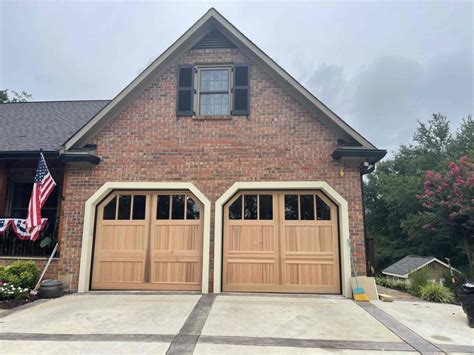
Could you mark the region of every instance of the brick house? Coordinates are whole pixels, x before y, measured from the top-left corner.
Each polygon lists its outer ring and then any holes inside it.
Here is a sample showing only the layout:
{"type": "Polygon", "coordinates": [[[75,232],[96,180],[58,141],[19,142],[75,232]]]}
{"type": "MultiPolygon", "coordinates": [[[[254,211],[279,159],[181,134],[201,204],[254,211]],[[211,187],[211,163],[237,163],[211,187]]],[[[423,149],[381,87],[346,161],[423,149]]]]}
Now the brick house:
{"type": "Polygon", "coordinates": [[[239,291],[332,293],[350,295],[350,260],[346,242],[350,240],[359,273],[365,274],[366,266],[361,178],[387,153],[375,147],[317,99],[215,10],[211,9],[111,101],[77,101],[0,104],[0,120],[9,130],[3,130],[0,142],[0,215],[24,218],[39,150],[43,151],[58,186],[42,212],[49,220],[49,227],[36,242],[18,240],[10,233],[0,237],[0,264],[6,264],[17,258],[31,258],[43,266],[55,240],[60,240],[59,252],[46,276],[64,280],[72,291],[105,290],[197,290],[203,292],[239,291]]]}

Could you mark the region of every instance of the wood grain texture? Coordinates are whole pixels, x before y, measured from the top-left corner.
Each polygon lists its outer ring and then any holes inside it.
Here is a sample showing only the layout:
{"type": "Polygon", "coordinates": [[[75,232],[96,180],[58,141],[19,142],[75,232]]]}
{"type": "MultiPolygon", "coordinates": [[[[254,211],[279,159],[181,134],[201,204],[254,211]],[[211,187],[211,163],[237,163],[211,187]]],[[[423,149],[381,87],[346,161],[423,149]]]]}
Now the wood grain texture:
{"type": "MultiPolygon", "coordinates": [[[[285,220],[284,192],[271,192],[273,199],[273,220],[229,220],[229,207],[241,194],[230,200],[224,209],[224,238],[223,291],[268,292],[334,293],[340,293],[339,249],[338,244],[337,217],[337,208],[332,202],[318,192],[291,192],[291,194],[319,195],[330,208],[331,220],[285,220]]],[[[259,192],[244,192],[250,194],[259,192]]]]}
{"type": "Polygon", "coordinates": [[[145,220],[103,220],[104,206],[119,194],[136,194],[134,192],[126,192],[114,193],[102,202],[98,209],[92,279],[92,289],[168,290],[201,290],[202,250],[203,229],[202,224],[202,212],[199,219],[194,220],[156,220],[157,192],[136,192],[147,196],[145,220]]]}

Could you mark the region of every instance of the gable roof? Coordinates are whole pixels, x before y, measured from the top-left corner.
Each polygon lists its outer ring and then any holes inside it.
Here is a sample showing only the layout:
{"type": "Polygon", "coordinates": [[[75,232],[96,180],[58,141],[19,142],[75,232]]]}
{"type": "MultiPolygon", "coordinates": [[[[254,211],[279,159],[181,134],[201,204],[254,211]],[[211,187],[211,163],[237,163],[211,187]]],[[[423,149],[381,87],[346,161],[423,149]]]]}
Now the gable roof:
{"type": "Polygon", "coordinates": [[[42,149],[45,151],[57,151],[64,143],[70,137],[101,110],[110,100],[92,100],[90,101],[60,101],[40,102],[8,103],[0,104],[0,123],[3,129],[0,132],[0,152],[36,152],[42,149]]]}
{"type": "Polygon", "coordinates": [[[338,133],[341,138],[368,150],[377,150],[377,148],[351,127],[313,95],[244,35],[215,9],[211,8],[176,41],[141,73],[96,115],[64,143],[64,150],[82,147],[124,107],[150,84],[171,64],[173,60],[192,48],[210,33],[217,30],[265,69],[270,75],[302,104],[338,133]]]}
{"type": "Polygon", "coordinates": [[[431,256],[414,256],[410,255],[405,257],[386,268],[382,270],[382,273],[388,275],[406,278],[411,273],[435,261],[448,268],[449,266],[443,262],[436,258],[431,256]]]}

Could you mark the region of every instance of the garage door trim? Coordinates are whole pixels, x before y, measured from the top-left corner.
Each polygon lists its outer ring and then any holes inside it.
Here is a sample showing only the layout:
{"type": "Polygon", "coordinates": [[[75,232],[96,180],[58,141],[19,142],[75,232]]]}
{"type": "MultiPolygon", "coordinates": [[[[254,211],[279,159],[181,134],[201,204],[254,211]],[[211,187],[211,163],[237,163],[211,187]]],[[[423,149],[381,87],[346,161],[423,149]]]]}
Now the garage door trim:
{"type": "Polygon", "coordinates": [[[208,293],[209,275],[209,256],[211,203],[205,195],[191,183],[171,182],[107,182],[94,193],[86,202],[85,207],[80,266],[78,292],[85,292],[89,291],[92,261],[92,252],[94,240],[94,234],[96,215],[96,208],[109,194],[115,190],[134,190],[138,191],[143,190],[188,190],[201,202],[204,207],[203,216],[202,275],[202,293],[208,293]]]}
{"type": "Polygon", "coordinates": [[[236,182],[215,202],[215,229],[214,252],[214,293],[218,293],[222,291],[222,264],[223,230],[224,218],[223,213],[224,205],[238,192],[242,190],[257,190],[261,191],[268,190],[320,190],[330,198],[338,207],[339,239],[341,267],[341,272],[342,294],[346,297],[351,297],[350,282],[351,273],[350,268],[350,259],[347,244],[347,240],[349,240],[349,228],[348,205],[346,200],[334,189],[326,182],[322,181],[309,181],[303,182],[236,182]]]}

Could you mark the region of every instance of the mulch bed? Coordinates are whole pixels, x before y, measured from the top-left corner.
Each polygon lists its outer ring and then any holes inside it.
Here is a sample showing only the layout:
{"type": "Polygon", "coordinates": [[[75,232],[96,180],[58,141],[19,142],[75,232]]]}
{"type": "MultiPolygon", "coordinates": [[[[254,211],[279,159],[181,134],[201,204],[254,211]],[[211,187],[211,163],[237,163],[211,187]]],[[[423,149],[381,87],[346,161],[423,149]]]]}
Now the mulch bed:
{"type": "Polygon", "coordinates": [[[4,300],[0,300],[0,309],[6,309],[6,310],[14,308],[25,304],[30,303],[38,299],[38,296],[35,296],[29,295],[29,299],[23,300],[14,299],[4,300]]]}

